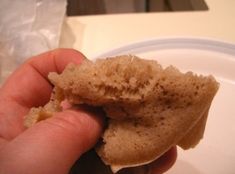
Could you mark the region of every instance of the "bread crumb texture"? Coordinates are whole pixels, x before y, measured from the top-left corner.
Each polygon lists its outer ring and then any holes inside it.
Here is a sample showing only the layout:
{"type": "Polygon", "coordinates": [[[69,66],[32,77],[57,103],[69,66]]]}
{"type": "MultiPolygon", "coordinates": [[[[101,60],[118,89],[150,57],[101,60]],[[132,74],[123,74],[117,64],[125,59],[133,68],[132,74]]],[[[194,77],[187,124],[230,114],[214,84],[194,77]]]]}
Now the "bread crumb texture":
{"type": "MultiPolygon", "coordinates": [[[[53,73],[49,73],[49,79],[53,83],[59,94],[56,96],[62,96],[72,104],[86,104],[96,106],[102,106],[108,117],[109,117],[108,126],[103,135],[103,142],[96,149],[98,154],[107,165],[122,165],[129,166],[147,162],[157,158],[174,145],[178,145],[185,149],[193,147],[199,142],[203,135],[206,123],[206,120],[211,103],[218,89],[219,85],[212,76],[207,76],[197,75],[191,72],[182,73],[173,66],[162,68],[156,61],[150,60],[145,60],[132,55],[127,55],[103,59],[99,59],[95,62],[85,60],[81,65],[69,64],[61,74],[53,73]]],[[[54,99],[61,102],[61,97],[54,99]]]]}

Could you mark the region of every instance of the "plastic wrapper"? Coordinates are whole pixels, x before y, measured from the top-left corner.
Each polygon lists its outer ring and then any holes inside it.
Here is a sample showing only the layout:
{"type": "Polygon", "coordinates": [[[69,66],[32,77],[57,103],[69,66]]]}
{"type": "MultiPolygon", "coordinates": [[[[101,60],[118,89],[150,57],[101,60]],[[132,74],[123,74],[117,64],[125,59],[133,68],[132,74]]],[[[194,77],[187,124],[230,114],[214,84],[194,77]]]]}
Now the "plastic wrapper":
{"type": "Polygon", "coordinates": [[[23,1],[15,0],[1,0],[0,3],[0,83],[2,83],[7,76],[18,66],[28,58],[38,54],[58,47],[60,36],[61,28],[65,15],[67,0],[21,0],[23,1]]]}

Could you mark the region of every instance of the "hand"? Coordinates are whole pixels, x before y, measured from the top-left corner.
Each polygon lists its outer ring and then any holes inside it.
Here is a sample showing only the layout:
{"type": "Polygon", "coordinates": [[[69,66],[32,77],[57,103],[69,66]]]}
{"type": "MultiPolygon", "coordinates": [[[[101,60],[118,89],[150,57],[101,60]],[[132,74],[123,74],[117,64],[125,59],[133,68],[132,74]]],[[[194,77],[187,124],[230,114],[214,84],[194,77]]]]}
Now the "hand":
{"type": "MultiPolygon", "coordinates": [[[[102,132],[103,123],[102,114],[98,112],[85,109],[69,109],[56,114],[51,118],[45,120],[26,130],[23,126],[23,118],[28,112],[31,107],[43,105],[48,102],[53,87],[47,79],[48,72],[62,72],[66,65],[70,62],[80,64],[84,58],[82,54],[74,50],[66,49],[59,49],[31,58],[26,62],[10,76],[0,90],[0,173],[9,174],[32,174],[49,174],[53,173],[60,174],[68,174],[71,167],[80,156],[94,146],[102,132]]],[[[152,173],[156,174],[164,172],[169,169],[176,159],[176,150],[173,148],[163,156],[148,166],[152,169],[152,173]]]]}

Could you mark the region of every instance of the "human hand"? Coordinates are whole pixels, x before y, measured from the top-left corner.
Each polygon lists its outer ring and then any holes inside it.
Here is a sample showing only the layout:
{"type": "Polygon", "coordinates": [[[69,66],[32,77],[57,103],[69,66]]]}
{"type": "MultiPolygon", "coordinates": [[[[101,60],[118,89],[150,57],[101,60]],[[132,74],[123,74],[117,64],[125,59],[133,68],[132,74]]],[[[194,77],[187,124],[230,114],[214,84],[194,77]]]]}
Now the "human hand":
{"type": "MultiPolygon", "coordinates": [[[[64,174],[69,173],[70,168],[80,156],[94,146],[101,134],[103,125],[102,113],[81,108],[64,110],[63,112],[57,113],[51,118],[40,122],[34,126],[26,130],[23,126],[23,118],[28,112],[30,108],[45,105],[48,101],[53,87],[47,79],[48,72],[62,72],[66,65],[71,62],[80,64],[84,58],[82,54],[74,50],[66,49],[59,49],[36,56],[30,59],[12,74],[0,89],[0,173],[8,174],[12,173],[17,174],[52,174],[50,173],[64,174]]],[[[162,173],[169,169],[173,164],[176,158],[176,149],[174,148],[154,162],[145,167],[151,168],[152,174],[162,173]]]]}

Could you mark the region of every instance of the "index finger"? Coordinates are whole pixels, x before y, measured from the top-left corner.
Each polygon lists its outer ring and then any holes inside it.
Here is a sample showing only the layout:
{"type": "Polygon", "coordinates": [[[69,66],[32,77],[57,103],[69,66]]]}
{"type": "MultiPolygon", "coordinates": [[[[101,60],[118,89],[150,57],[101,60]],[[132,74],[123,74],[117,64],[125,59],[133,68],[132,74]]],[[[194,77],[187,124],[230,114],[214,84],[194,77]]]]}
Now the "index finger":
{"type": "Polygon", "coordinates": [[[3,86],[0,92],[0,96],[9,99],[16,101],[19,104],[23,106],[28,107],[44,105],[49,99],[51,93],[52,87],[47,78],[49,72],[54,72],[61,73],[67,64],[71,62],[78,64],[80,64],[85,57],[79,52],[75,50],[69,49],[57,49],[52,51],[36,56],[30,59],[26,62],[12,74],[3,86]]]}

